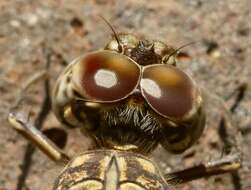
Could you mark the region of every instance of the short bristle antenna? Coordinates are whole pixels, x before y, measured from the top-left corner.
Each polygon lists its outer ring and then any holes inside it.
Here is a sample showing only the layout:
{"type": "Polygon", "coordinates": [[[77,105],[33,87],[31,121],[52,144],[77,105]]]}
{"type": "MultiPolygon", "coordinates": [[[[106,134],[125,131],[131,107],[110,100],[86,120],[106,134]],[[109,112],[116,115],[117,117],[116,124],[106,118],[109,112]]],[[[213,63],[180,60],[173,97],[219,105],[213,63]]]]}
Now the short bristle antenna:
{"type": "Polygon", "coordinates": [[[123,49],[121,43],[120,45],[120,40],[115,30],[111,24],[110,25],[109,21],[106,20],[103,16],[99,15],[100,18],[104,20],[107,25],[109,26],[112,31],[115,38],[118,44],[118,48],[119,52],[122,52],[123,49]]]}
{"type": "Polygon", "coordinates": [[[178,53],[178,51],[179,51],[184,48],[193,44],[198,43],[195,41],[188,43],[184,45],[183,45],[175,50],[169,55],[168,56],[165,60],[166,61],[168,61],[170,57],[178,53]]]}

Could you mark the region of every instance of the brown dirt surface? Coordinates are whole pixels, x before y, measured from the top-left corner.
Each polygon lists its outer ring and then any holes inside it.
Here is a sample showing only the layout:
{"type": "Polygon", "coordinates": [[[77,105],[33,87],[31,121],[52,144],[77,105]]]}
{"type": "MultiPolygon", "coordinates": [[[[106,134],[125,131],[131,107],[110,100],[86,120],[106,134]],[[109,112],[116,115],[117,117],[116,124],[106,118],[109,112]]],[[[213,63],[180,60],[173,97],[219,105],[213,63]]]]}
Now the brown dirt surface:
{"type": "MultiPolygon", "coordinates": [[[[244,153],[242,168],[235,174],[225,174],[178,185],[172,189],[193,190],[205,189],[210,190],[251,190],[251,184],[251,92],[250,88],[251,76],[251,0],[210,1],[202,0],[165,0],[151,1],[141,0],[137,1],[109,0],[45,0],[41,1],[31,0],[0,0],[0,123],[0,190],[16,190],[18,179],[22,172],[21,168],[27,145],[27,141],[13,130],[6,120],[9,109],[16,99],[20,88],[33,74],[42,70],[46,61],[43,51],[44,46],[52,48],[59,56],[53,59],[51,74],[53,83],[62,69],[62,59],[69,62],[76,57],[86,52],[102,48],[110,38],[111,32],[105,23],[98,17],[101,15],[111,22],[117,31],[136,34],[151,39],[161,40],[172,46],[177,47],[193,41],[199,42],[182,50],[184,56],[179,61],[178,66],[189,72],[199,84],[211,94],[215,94],[224,100],[229,110],[236,98],[236,90],[245,83],[248,87],[231,117],[236,125],[233,130],[240,131],[242,135],[241,149],[244,153]]],[[[201,162],[221,158],[224,146],[218,134],[218,129],[223,109],[218,104],[209,98],[207,108],[208,115],[207,126],[203,136],[195,146],[180,155],[168,154],[159,147],[152,156],[157,162],[160,168],[165,172],[171,169],[179,169],[197,164],[201,162]]],[[[51,189],[53,182],[62,166],[56,165],[39,151],[35,151],[32,160],[32,164],[25,185],[24,189],[36,190],[51,189]]],[[[34,115],[39,111],[43,97],[43,86],[42,82],[33,86],[26,96],[27,100],[23,106],[34,115]]],[[[71,155],[83,152],[87,146],[87,139],[76,130],[67,130],[69,139],[65,148],[71,155]]],[[[45,123],[44,128],[62,127],[51,113],[45,123]]]]}

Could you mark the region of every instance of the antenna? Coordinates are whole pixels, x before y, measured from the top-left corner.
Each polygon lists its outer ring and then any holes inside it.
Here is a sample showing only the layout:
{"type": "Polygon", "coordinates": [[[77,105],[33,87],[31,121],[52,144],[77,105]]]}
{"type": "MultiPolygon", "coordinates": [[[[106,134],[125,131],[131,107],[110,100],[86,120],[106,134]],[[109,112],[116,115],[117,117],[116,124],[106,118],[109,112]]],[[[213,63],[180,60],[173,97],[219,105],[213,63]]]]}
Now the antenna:
{"type": "Polygon", "coordinates": [[[99,15],[100,18],[104,20],[107,25],[109,26],[113,33],[116,40],[118,44],[118,48],[119,52],[122,52],[123,49],[121,44],[120,43],[119,37],[118,37],[117,33],[116,33],[114,28],[113,27],[109,22],[109,21],[106,20],[103,16],[99,15]]]}
{"type": "Polygon", "coordinates": [[[178,53],[178,51],[184,48],[193,44],[197,43],[197,41],[193,41],[195,42],[186,43],[188,44],[183,45],[175,50],[169,55],[168,56],[165,60],[166,61],[168,61],[170,57],[178,53]]]}

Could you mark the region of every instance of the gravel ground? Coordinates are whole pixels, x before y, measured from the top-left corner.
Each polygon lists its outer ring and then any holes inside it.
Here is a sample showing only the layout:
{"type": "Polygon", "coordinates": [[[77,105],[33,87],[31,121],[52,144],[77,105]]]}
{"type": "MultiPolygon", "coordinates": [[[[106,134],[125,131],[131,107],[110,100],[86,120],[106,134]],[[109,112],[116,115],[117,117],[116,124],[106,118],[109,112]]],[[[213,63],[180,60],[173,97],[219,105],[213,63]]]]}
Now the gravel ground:
{"type": "MultiPolygon", "coordinates": [[[[251,190],[251,155],[250,151],[251,141],[251,93],[250,89],[251,75],[251,0],[229,0],[221,1],[213,0],[209,1],[203,0],[164,0],[152,1],[140,0],[136,1],[130,0],[126,1],[118,0],[74,0],[70,1],[62,0],[46,0],[42,1],[30,0],[0,0],[0,9],[0,120],[1,124],[0,131],[0,190],[17,190],[18,177],[22,174],[22,164],[27,146],[27,142],[7,125],[6,117],[9,109],[16,99],[18,91],[29,77],[44,68],[46,60],[43,50],[45,46],[54,50],[58,56],[53,59],[51,73],[53,82],[63,68],[62,60],[68,62],[83,53],[104,47],[110,38],[111,32],[105,23],[98,17],[101,15],[110,21],[119,32],[133,33],[151,39],[159,39],[175,47],[194,41],[199,42],[182,50],[184,56],[180,58],[179,66],[193,75],[200,85],[212,94],[216,95],[223,99],[229,109],[236,99],[237,89],[243,86],[247,87],[232,116],[236,125],[233,130],[240,131],[242,135],[241,148],[244,152],[242,169],[233,175],[227,174],[178,185],[174,188],[185,190],[215,189],[222,190],[251,190]]],[[[152,156],[159,164],[163,171],[191,166],[203,160],[211,160],[220,158],[224,146],[219,137],[217,128],[221,120],[222,108],[213,99],[208,98],[207,113],[208,111],[207,129],[198,143],[182,155],[173,155],[165,152],[159,147],[152,156]]],[[[25,185],[23,189],[37,190],[50,189],[57,174],[63,167],[56,165],[40,152],[36,151],[32,158],[32,164],[25,185]]],[[[67,130],[69,139],[65,149],[72,155],[84,151],[90,142],[76,130],[67,130]]],[[[26,107],[35,115],[39,110],[43,97],[43,83],[38,83],[31,89],[27,95],[26,107]]],[[[45,123],[44,128],[59,127],[61,126],[51,113],[45,123]]]]}

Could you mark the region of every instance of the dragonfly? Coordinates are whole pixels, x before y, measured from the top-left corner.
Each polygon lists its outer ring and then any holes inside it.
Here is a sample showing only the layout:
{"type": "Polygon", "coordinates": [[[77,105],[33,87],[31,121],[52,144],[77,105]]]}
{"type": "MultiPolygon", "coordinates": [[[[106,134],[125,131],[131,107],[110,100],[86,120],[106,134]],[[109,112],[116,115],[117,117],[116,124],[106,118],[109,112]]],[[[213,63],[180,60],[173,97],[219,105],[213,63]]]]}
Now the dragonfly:
{"type": "Polygon", "coordinates": [[[201,136],[205,128],[206,117],[205,102],[201,90],[194,79],[176,66],[176,57],[180,49],[188,45],[176,49],[158,40],[149,41],[132,34],[117,34],[112,26],[108,23],[114,34],[113,39],[107,43],[104,49],[87,53],[73,60],[64,70],[58,78],[52,94],[52,108],[58,120],[65,126],[72,128],[80,128],[83,133],[95,141],[95,147],[91,150],[86,151],[73,158],[68,155],[41,132],[22,113],[10,112],[8,119],[11,126],[26,138],[32,142],[50,158],[56,162],[64,162],[66,166],[56,179],[53,190],[162,190],[173,189],[172,184],[185,182],[204,177],[234,171],[241,167],[240,155],[230,155],[214,161],[199,164],[193,167],[164,174],[149,156],[159,145],[169,152],[177,154],[183,152],[193,145],[201,136]]]}

